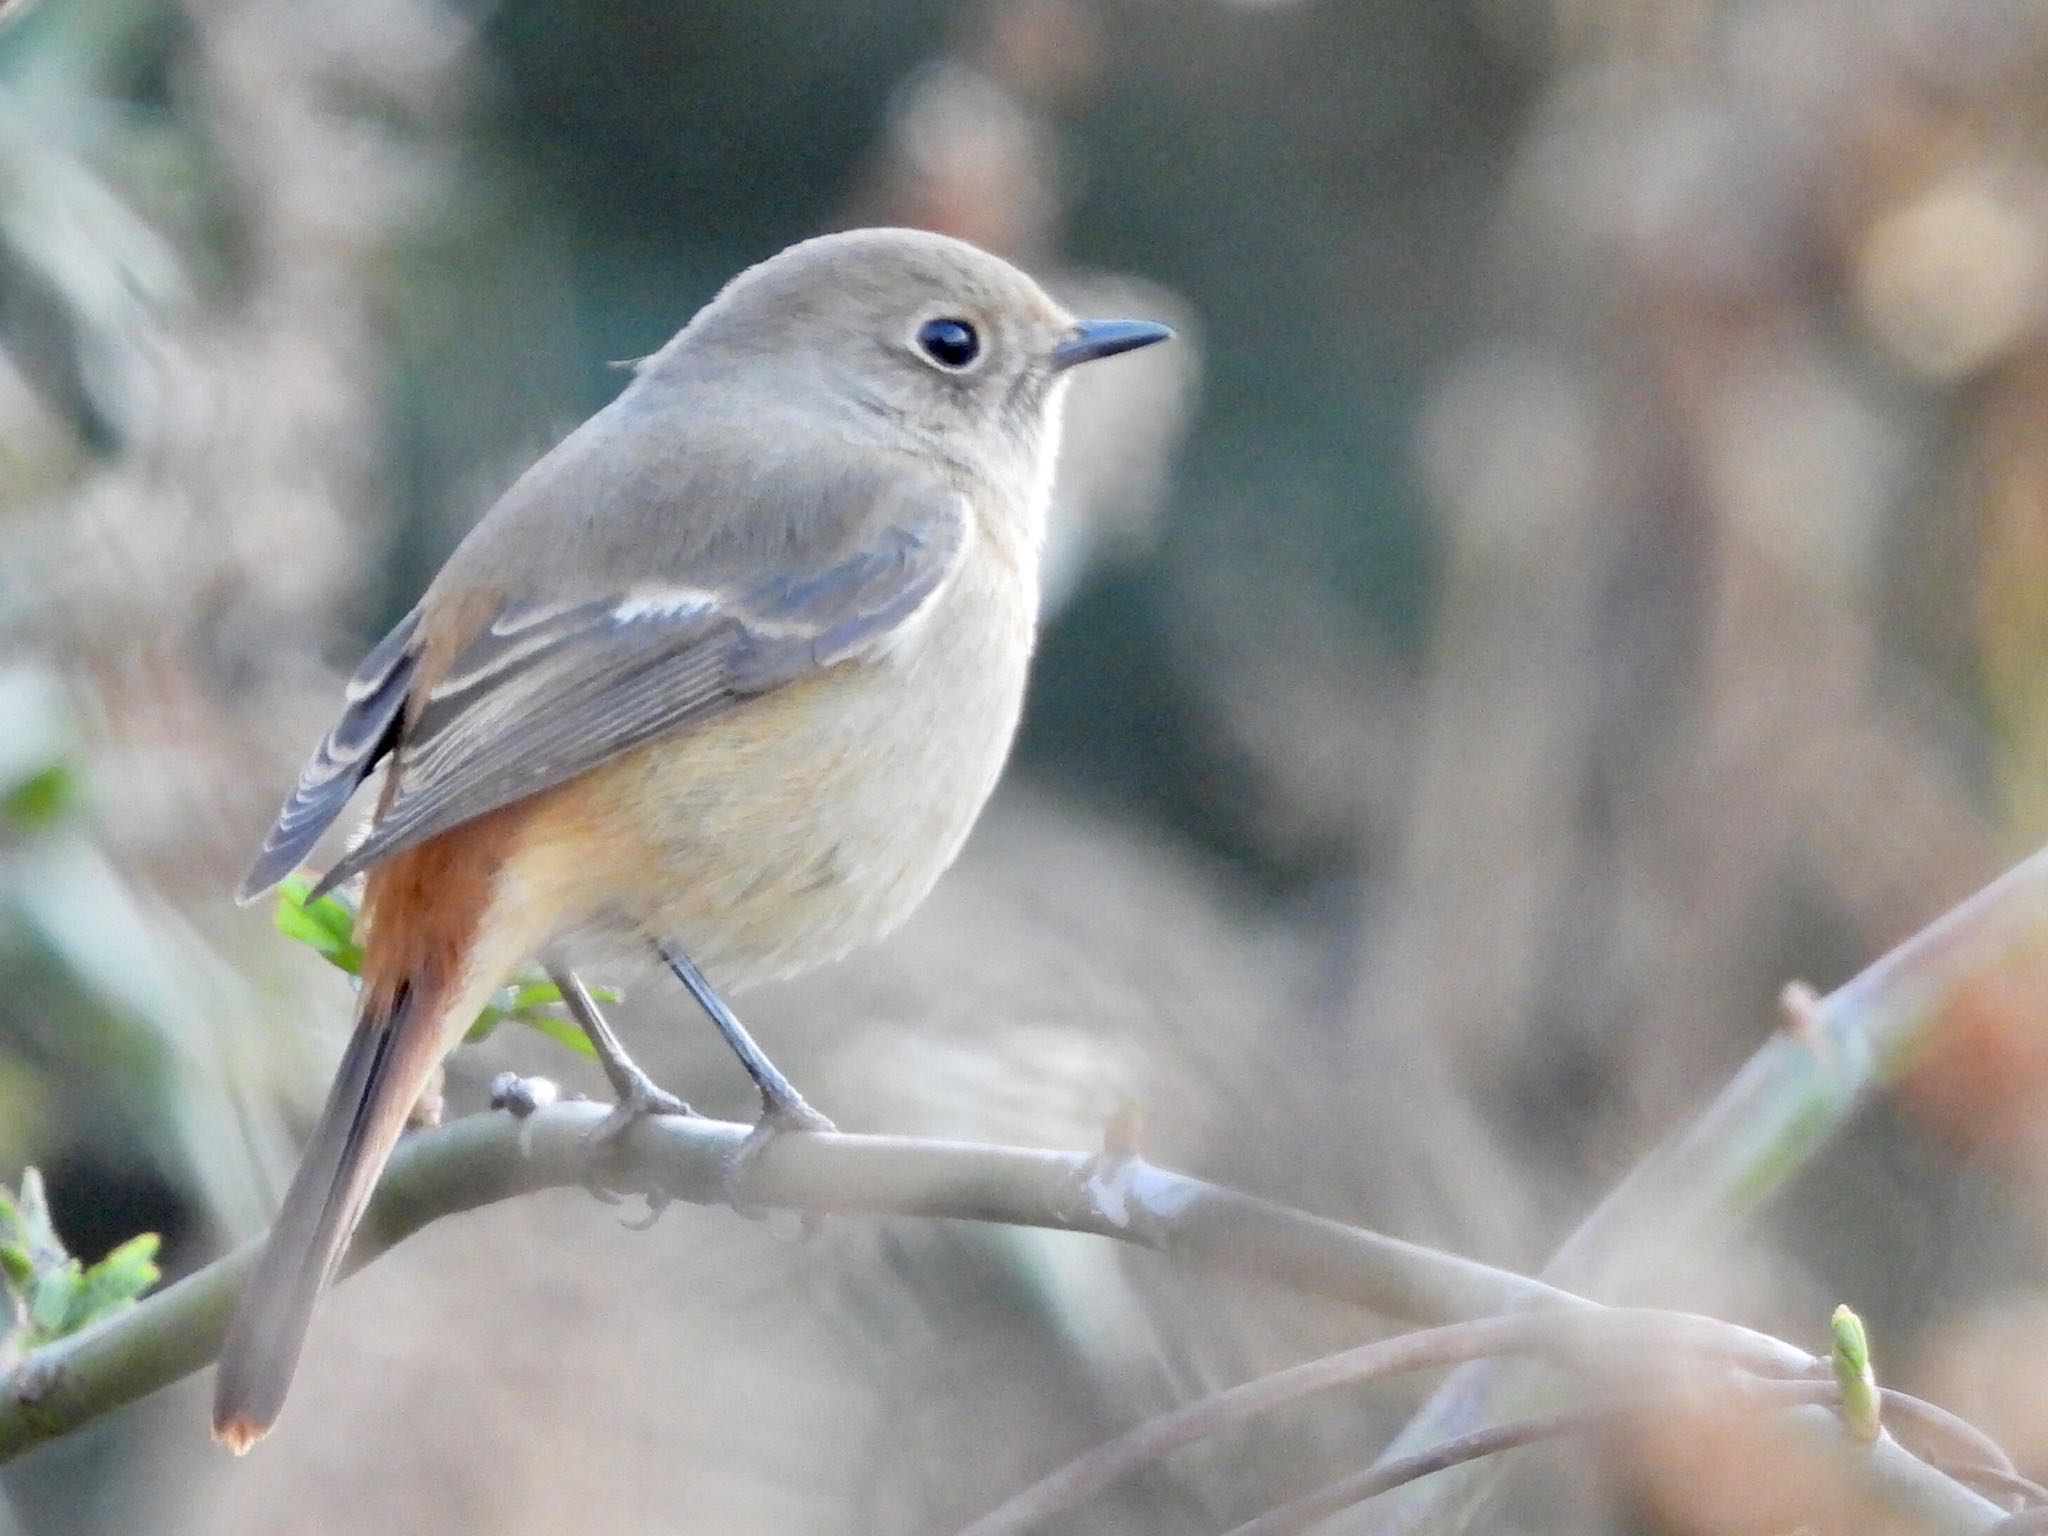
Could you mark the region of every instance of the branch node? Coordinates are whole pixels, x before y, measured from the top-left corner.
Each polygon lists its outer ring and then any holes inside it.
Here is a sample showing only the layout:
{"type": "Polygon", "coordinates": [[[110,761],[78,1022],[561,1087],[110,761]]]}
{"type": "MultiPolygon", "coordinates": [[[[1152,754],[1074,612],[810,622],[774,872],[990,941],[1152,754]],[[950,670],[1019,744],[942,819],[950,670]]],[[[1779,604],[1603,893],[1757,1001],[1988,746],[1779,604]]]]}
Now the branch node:
{"type": "Polygon", "coordinates": [[[22,1360],[13,1373],[8,1391],[31,1427],[42,1437],[53,1437],[63,1432],[65,1427],[60,1418],[43,1411],[44,1405],[60,1386],[64,1372],[59,1362],[30,1355],[22,1360]]]}
{"type": "Polygon", "coordinates": [[[1128,1230],[1132,1223],[1132,1212],[1122,1174],[1131,1166],[1130,1159],[1113,1165],[1100,1156],[1089,1161],[1085,1168],[1084,1191],[1093,1211],[1118,1231],[1128,1230]]]}
{"type": "Polygon", "coordinates": [[[1821,996],[1811,985],[1801,980],[1793,980],[1782,989],[1779,999],[1781,1029],[1810,1045],[1816,1045],[1821,1037],[1820,1021],[1821,996]]]}
{"type": "Polygon", "coordinates": [[[1134,1100],[1125,1099],[1107,1120],[1104,1130],[1101,1155],[1105,1163],[1117,1165],[1139,1156],[1139,1141],[1143,1123],[1142,1107],[1134,1100]]]}
{"type": "Polygon", "coordinates": [[[1126,1172],[1142,1164],[1137,1150],[1143,1114],[1135,1100],[1124,1100],[1106,1121],[1100,1151],[1081,1165],[1083,1192],[1092,1211],[1120,1231],[1129,1230],[1134,1216],[1126,1172]]]}
{"type": "Polygon", "coordinates": [[[527,1076],[509,1070],[498,1073],[491,1083],[489,1093],[489,1105],[492,1110],[503,1110],[523,1122],[542,1109],[558,1101],[562,1094],[559,1086],[549,1079],[536,1076],[527,1076]]]}

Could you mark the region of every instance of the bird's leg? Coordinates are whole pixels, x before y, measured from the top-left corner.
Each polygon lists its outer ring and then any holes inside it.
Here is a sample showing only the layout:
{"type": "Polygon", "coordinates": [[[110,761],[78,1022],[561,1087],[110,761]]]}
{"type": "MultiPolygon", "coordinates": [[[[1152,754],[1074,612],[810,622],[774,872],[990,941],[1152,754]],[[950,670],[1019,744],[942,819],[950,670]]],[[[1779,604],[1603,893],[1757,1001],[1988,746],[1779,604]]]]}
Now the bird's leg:
{"type": "Polygon", "coordinates": [[[691,1115],[695,1112],[680,1098],[660,1088],[628,1055],[580,979],[566,965],[550,960],[544,966],[561,993],[566,1009],[588,1037],[617,1098],[613,1109],[589,1136],[593,1151],[607,1154],[636,1120],[648,1115],[691,1115]]]}
{"type": "Polygon", "coordinates": [[[725,1180],[728,1199],[737,1209],[746,1210],[739,1197],[743,1175],[766,1146],[778,1136],[793,1131],[833,1131],[833,1121],[812,1107],[760,1048],[687,954],[670,942],[656,942],[657,952],[716,1026],[759,1090],[763,1106],[762,1114],[727,1165],[725,1180]]]}

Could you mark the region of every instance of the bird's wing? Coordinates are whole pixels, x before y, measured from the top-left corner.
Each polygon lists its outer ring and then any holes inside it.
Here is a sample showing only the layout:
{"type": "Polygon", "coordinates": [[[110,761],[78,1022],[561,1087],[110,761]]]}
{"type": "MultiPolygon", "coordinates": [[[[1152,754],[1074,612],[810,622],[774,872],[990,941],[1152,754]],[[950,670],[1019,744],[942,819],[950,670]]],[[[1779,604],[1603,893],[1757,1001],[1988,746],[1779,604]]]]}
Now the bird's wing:
{"type": "MultiPolygon", "coordinates": [[[[596,600],[512,603],[483,626],[381,741],[396,748],[396,789],[367,837],[328,872],[314,892],[323,893],[382,859],[480,815],[547,789],[636,746],[707,720],[745,701],[840,663],[882,655],[917,624],[959,563],[971,533],[965,500],[950,490],[923,497],[895,496],[887,517],[868,521],[855,543],[797,568],[699,586],[645,584],[596,600]]],[[[294,827],[291,848],[301,853],[340,807],[306,797],[302,787],[279,824],[294,827]]],[[[281,876],[269,846],[250,882],[281,876]]]]}
{"type": "Polygon", "coordinates": [[[404,703],[411,689],[418,659],[414,644],[421,614],[415,608],[371,651],[346,686],[344,711],[308,761],[236,895],[245,903],[276,884],[301,863],[356,790],[397,740],[404,703]]]}

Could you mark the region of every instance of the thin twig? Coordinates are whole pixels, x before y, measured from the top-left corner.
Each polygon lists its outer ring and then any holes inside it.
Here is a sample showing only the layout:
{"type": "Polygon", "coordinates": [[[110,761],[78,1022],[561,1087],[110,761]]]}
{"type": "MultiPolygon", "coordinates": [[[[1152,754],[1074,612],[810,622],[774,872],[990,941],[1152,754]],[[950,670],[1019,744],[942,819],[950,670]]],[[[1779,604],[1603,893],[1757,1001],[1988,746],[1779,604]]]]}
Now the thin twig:
{"type": "Polygon", "coordinates": [[[1959,1463],[1937,1463],[1948,1475],[1994,1500],[2004,1499],[2018,1511],[2037,1509],[2048,1515],[2048,1487],[2017,1473],[1986,1464],[1963,1462],[1959,1463]]]}
{"type": "Polygon", "coordinates": [[[1326,1486],[1232,1529],[1228,1536],[1292,1536],[1342,1510],[1416,1480],[1491,1455],[1605,1427],[1617,1418],[1621,1410],[1612,1404],[1593,1407],[1556,1410],[1477,1430],[1417,1453],[1385,1459],[1368,1470],[1326,1486]]]}
{"type": "Polygon", "coordinates": [[[1484,1358],[1534,1355],[1584,1371],[1614,1371],[1617,1361],[1648,1351],[1691,1355],[1778,1376],[1809,1370],[1818,1362],[1803,1352],[1748,1330],[1693,1315],[1640,1310],[1576,1309],[1572,1311],[1492,1317],[1429,1329],[1375,1342],[1271,1373],[1156,1416],[1076,1458],[960,1531],[957,1536],[1014,1536],[1099,1494],[1117,1480],[1181,1448],[1272,1409],[1317,1393],[1484,1358]]]}
{"type": "MultiPolygon", "coordinates": [[[[1310,1395],[1481,1359],[1537,1357],[1582,1374],[1640,1381],[1646,1359],[1664,1366],[1686,1357],[1744,1371],[1748,1386],[1770,1377],[1824,1390],[1794,1395],[1799,1402],[1833,1402],[1840,1392],[1823,1375],[1825,1363],[1787,1343],[1712,1318],[1645,1309],[1577,1309],[1496,1317],[1439,1327],[1357,1347],[1267,1374],[1153,1417],[1060,1467],[960,1531],[958,1536],[1017,1536],[1097,1496],[1115,1482],[1187,1445],[1310,1395]]],[[[1955,1465],[1936,1458],[1935,1465],[1977,1487],[2010,1496],[2016,1479],[2002,1450],[1973,1426],[1918,1399],[1887,1390],[1884,1405],[1891,1419],[1913,1426],[1955,1465]]]]}
{"type": "MultiPolygon", "coordinates": [[[[1526,1417],[1460,1436],[1423,1451],[1381,1461],[1368,1470],[1327,1485],[1233,1529],[1227,1536],[1296,1536],[1338,1512],[1416,1480],[1491,1455],[1565,1437],[1611,1429],[1669,1407],[1672,1394],[1641,1394],[1526,1417]]],[[[1747,1407],[1769,1409],[1821,1405],[1839,1396],[1832,1383],[1815,1380],[1748,1382],[1737,1393],[1747,1407]]]]}
{"type": "MultiPolygon", "coordinates": [[[[2048,850],[2044,848],[1915,934],[1823,999],[1802,988],[1787,989],[1784,1023],[1689,1127],[1659,1147],[1598,1205],[1541,1273],[1550,1283],[1611,1301],[1641,1297],[1677,1262],[1696,1267],[1825,1146],[1873,1092],[1894,1080],[1962,990],[2048,940],[2048,850]],[[1673,1230],[1689,1235],[1683,1246],[1666,1240],[1673,1230]]],[[[1530,1402],[1529,1383],[1483,1362],[1457,1373],[1438,1388],[1387,1450],[1400,1456],[1479,1423],[1495,1396],[1520,1406],[1530,1402]]],[[[1469,1469],[1398,1500],[1377,1529],[1392,1535],[1455,1536],[1499,1473],[1498,1465],[1469,1469]]]]}
{"type": "Polygon", "coordinates": [[[1997,1480],[2007,1491],[2025,1484],[2026,1496],[2048,1504],[2048,1492],[2020,1477],[2008,1453],[1988,1434],[1949,1410],[1896,1389],[1885,1388],[1880,1392],[1887,1429],[1907,1431],[1901,1438],[1912,1441],[1918,1455],[1953,1475],[1975,1482],[1964,1474],[1966,1469],[1997,1480]]]}

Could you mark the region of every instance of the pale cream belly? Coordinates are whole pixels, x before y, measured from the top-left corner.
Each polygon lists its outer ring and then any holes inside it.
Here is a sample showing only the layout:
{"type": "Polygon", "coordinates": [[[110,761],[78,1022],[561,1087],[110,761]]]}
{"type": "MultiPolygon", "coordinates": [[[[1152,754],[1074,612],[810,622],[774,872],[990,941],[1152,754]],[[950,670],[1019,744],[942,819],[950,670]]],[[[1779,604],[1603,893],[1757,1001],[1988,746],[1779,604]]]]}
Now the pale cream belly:
{"type": "Polygon", "coordinates": [[[1032,637],[1034,594],[979,571],[965,573],[894,653],[875,661],[845,664],[593,771],[564,799],[560,814],[580,823],[577,836],[549,840],[552,847],[579,852],[509,870],[499,897],[514,905],[528,895],[572,925],[679,943],[721,989],[735,990],[831,960],[886,933],[910,914],[957,855],[1000,774],[1019,716],[1032,637]]]}

